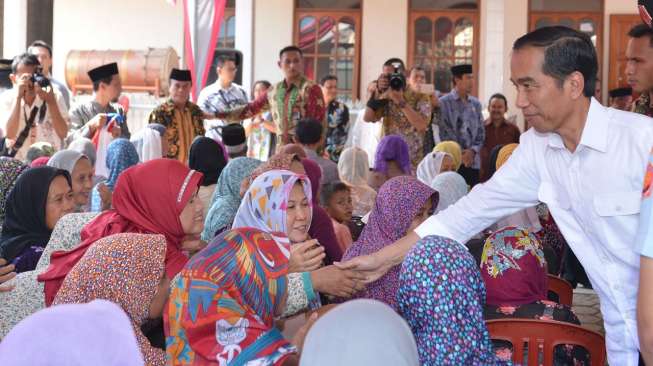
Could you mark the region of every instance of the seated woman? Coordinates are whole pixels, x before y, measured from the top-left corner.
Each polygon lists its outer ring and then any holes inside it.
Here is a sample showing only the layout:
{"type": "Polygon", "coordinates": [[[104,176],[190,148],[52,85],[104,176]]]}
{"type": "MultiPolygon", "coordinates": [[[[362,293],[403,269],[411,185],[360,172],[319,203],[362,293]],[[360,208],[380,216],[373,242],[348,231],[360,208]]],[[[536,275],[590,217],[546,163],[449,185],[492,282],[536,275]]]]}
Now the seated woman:
{"type": "Polygon", "coordinates": [[[353,208],[352,216],[360,218],[366,215],[372,210],[376,197],[377,193],[368,183],[370,172],[367,152],[357,147],[353,147],[344,149],[338,162],[338,170],[340,180],[351,188],[353,208]]]}
{"type": "Polygon", "coordinates": [[[165,265],[167,278],[171,279],[178,273],[188,260],[188,255],[197,251],[203,245],[198,239],[203,227],[203,210],[200,202],[197,198],[197,193],[202,177],[201,173],[193,171],[178,161],[169,159],[157,159],[133,167],[125,171],[117,181],[113,197],[114,208],[99,215],[82,229],[80,244],[72,250],[54,252],[51,256],[51,262],[46,271],[39,275],[38,280],[45,283],[45,300],[47,305],[51,304],[61,284],[71,270],[93,243],[100,239],[114,234],[125,233],[163,234],[167,243],[165,265]],[[159,182],[159,184],[142,184],[146,181],[159,182]]]}
{"type": "Polygon", "coordinates": [[[405,175],[411,175],[412,171],[411,162],[408,145],[402,137],[398,135],[387,135],[380,141],[376,151],[374,167],[370,175],[369,181],[369,185],[377,191],[386,181],[394,177],[405,175]]]}
{"type": "Polygon", "coordinates": [[[71,178],[73,195],[75,206],[74,212],[84,212],[89,203],[90,195],[93,185],[94,170],[90,159],[81,153],[71,150],[61,150],[53,155],[48,162],[47,165],[54,168],[66,170],[70,174],[71,178]]]}
{"type": "Polygon", "coordinates": [[[468,192],[468,186],[464,178],[459,174],[453,171],[449,171],[437,175],[429,184],[431,187],[439,193],[439,201],[437,207],[434,211],[434,214],[444,210],[455,203],[461,198],[465,196],[468,192]]]}
{"type": "Polygon", "coordinates": [[[15,269],[17,273],[33,270],[50,238],[53,229],[60,218],[73,211],[75,205],[71,185],[70,176],[67,171],[50,167],[40,167],[27,169],[18,178],[13,189],[9,194],[6,203],[4,220],[0,237],[0,257],[15,265],[15,269]]]}
{"type": "MultiPolygon", "coordinates": [[[[512,227],[508,227],[495,232],[486,240],[481,259],[481,272],[487,291],[487,304],[484,310],[484,316],[485,320],[507,318],[522,318],[560,321],[580,325],[579,320],[569,307],[546,300],[548,287],[547,266],[542,248],[535,235],[524,229],[512,227]]],[[[559,345],[554,348],[554,365],[589,365],[588,353],[581,347],[559,345]]],[[[496,353],[508,359],[512,354],[511,346],[508,342],[494,341],[496,353]]]]}
{"type": "Polygon", "coordinates": [[[428,236],[417,243],[405,257],[399,279],[399,290],[397,296],[398,311],[408,323],[416,339],[421,365],[508,365],[512,363],[501,361],[495,357],[489,335],[483,317],[483,307],[485,300],[485,293],[482,279],[474,260],[465,247],[450,239],[437,236],[428,236]]]}
{"type": "MultiPolygon", "coordinates": [[[[93,183],[93,188],[99,183],[107,179],[96,174],[95,169],[97,158],[97,154],[95,146],[90,139],[86,138],[79,137],[72,141],[68,147],[69,151],[70,150],[76,151],[85,155],[89,159],[94,170],[93,183]]],[[[88,212],[90,209],[90,198],[88,205],[85,207],[84,212],[88,212]]]]}
{"type": "Polygon", "coordinates": [[[451,155],[443,152],[431,152],[426,155],[418,165],[416,173],[418,179],[425,184],[430,185],[434,178],[440,173],[447,172],[456,171],[453,158],[451,155]]]}
{"type": "Polygon", "coordinates": [[[145,162],[156,159],[167,157],[168,147],[168,141],[165,137],[166,129],[163,125],[156,123],[150,123],[136,133],[131,136],[130,141],[134,146],[138,154],[140,162],[145,162]]]}
{"type": "Polygon", "coordinates": [[[285,339],[279,330],[274,327],[274,318],[281,314],[289,290],[287,276],[290,269],[288,238],[281,232],[271,234],[252,228],[238,228],[220,234],[203,250],[191,259],[171,285],[170,299],[165,316],[165,324],[167,359],[169,365],[265,365],[284,366],[297,365],[305,331],[299,332],[292,343],[285,339]]]}
{"type": "Polygon", "coordinates": [[[458,171],[458,170],[462,164],[462,150],[459,144],[454,141],[449,140],[438,143],[433,150],[433,152],[442,152],[447,154],[452,157],[453,161],[453,171],[458,171]]]}
{"type": "Polygon", "coordinates": [[[317,292],[340,297],[349,297],[362,287],[362,276],[352,271],[343,271],[332,265],[322,266],[322,262],[325,257],[324,248],[309,237],[308,232],[313,212],[311,186],[307,177],[285,170],[272,170],[261,175],[254,180],[244,197],[233,224],[232,228],[252,227],[270,233],[280,233],[287,237],[291,250],[289,274],[289,293],[284,316],[289,316],[309,308],[314,309],[321,305],[317,292]]]}
{"type": "Polygon", "coordinates": [[[165,276],[166,238],[162,235],[125,233],[112,235],[101,239],[94,243],[72,269],[64,281],[52,305],[86,303],[98,299],[107,300],[115,303],[121,307],[129,317],[146,366],[165,366],[165,351],[153,347],[141,331],[140,326],[149,318],[161,317],[168,297],[169,281],[165,276]]]}
{"type": "MultiPolygon", "coordinates": [[[[438,204],[438,193],[412,176],[401,176],[390,179],[382,186],[377,197],[376,204],[359,239],[350,246],[343,257],[344,261],[360,256],[372,254],[400,239],[427,219],[438,204]]],[[[355,296],[361,298],[369,298],[381,301],[395,308],[398,286],[398,281],[401,265],[397,265],[377,280],[367,285],[366,289],[355,296]]]]}
{"type": "Polygon", "coordinates": [[[209,241],[218,234],[230,228],[241,202],[241,185],[262,162],[255,159],[244,157],[237,157],[229,161],[218,178],[217,185],[215,190],[205,219],[205,223],[201,238],[202,240],[209,241]]]}
{"type": "Polygon", "coordinates": [[[20,174],[29,167],[17,159],[6,157],[0,157],[0,232],[4,221],[5,213],[6,199],[13,188],[20,174]]]}
{"type": "Polygon", "coordinates": [[[208,214],[210,202],[216,187],[219,178],[227,163],[222,147],[212,139],[206,137],[198,136],[191,145],[189,155],[189,167],[194,170],[201,172],[204,176],[199,190],[198,197],[204,206],[204,217],[208,214]]]}
{"type": "Polygon", "coordinates": [[[93,188],[91,199],[91,212],[97,212],[110,210],[112,201],[112,193],[121,174],[126,169],[139,163],[138,155],[132,143],[126,139],[120,138],[111,142],[107,149],[106,164],[109,174],[107,180],[97,185],[93,188]]]}

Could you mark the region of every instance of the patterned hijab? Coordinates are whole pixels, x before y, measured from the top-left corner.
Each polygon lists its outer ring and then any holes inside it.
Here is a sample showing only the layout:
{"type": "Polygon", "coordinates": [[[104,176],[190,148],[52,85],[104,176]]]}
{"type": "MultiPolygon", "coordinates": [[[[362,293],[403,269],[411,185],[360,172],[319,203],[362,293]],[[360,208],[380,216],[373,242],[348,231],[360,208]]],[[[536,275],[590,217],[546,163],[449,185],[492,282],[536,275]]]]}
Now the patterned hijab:
{"type": "Polygon", "coordinates": [[[523,228],[507,227],[492,234],[485,242],[481,259],[481,273],[487,289],[487,304],[498,306],[515,306],[527,304],[546,299],[548,286],[547,265],[541,245],[536,236],[523,228]]]}
{"type": "Polygon", "coordinates": [[[388,168],[387,163],[390,161],[395,161],[404,174],[411,174],[411,162],[408,145],[402,137],[398,135],[387,135],[379,142],[376,153],[374,170],[383,173],[388,173],[388,168]]]}
{"type": "Polygon", "coordinates": [[[409,324],[416,339],[421,363],[427,365],[495,365],[499,362],[494,357],[492,345],[483,317],[483,308],[485,300],[485,289],[474,259],[465,247],[450,239],[436,236],[428,236],[420,241],[413,247],[404,260],[399,280],[400,284],[397,296],[399,312],[409,324]]]}
{"type": "Polygon", "coordinates": [[[6,200],[7,200],[9,193],[13,188],[20,174],[28,168],[27,166],[17,159],[6,157],[0,157],[0,229],[4,220],[6,200]]]}
{"type": "Polygon", "coordinates": [[[449,154],[453,158],[456,172],[459,169],[462,163],[462,150],[460,146],[457,142],[453,141],[443,141],[435,146],[433,152],[444,152],[449,154]]]}
{"type": "Polygon", "coordinates": [[[217,185],[211,201],[211,204],[205,220],[205,225],[201,236],[203,240],[209,241],[218,233],[231,226],[241,202],[240,189],[242,182],[249,177],[252,173],[262,162],[258,160],[246,157],[237,157],[229,161],[218,179],[217,185]]]}
{"type": "Polygon", "coordinates": [[[164,271],[164,260],[166,252],[166,241],[164,236],[128,233],[115,235],[98,240],[87,251],[84,256],[70,272],[63,283],[55,299],[53,304],[85,303],[98,299],[110,300],[120,306],[129,316],[146,365],[165,365],[165,351],[152,347],[141,331],[140,327],[148,317],[150,304],[156,292],[164,271]]]}
{"type": "Polygon", "coordinates": [[[257,168],[253,171],[250,178],[250,182],[252,182],[260,175],[266,172],[273,170],[290,170],[293,161],[301,162],[301,159],[298,155],[294,154],[279,153],[274,155],[264,163],[257,168]]]}
{"type": "Polygon", "coordinates": [[[450,156],[449,154],[442,152],[432,152],[427,154],[418,165],[416,174],[418,179],[425,184],[429,185],[433,180],[440,172],[443,160],[446,156],[450,156]]]}
{"type": "Polygon", "coordinates": [[[109,189],[113,191],[120,175],[126,169],[139,163],[139,156],[133,144],[128,139],[119,138],[110,143],[107,150],[106,165],[109,171],[109,176],[105,183],[109,189]]]}
{"type": "MultiPolygon", "coordinates": [[[[422,207],[430,198],[433,202],[433,207],[437,207],[438,199],[438,193],[412,176],[399,176],[389,180],[381,187],[377,196],[376,203],[370,215],[368,223],[363,230],[358,240],[351,245],[343,256],[343,260],[348,260],[360,256],[372,254],[391,244],[406,235],[412,221],[420,211],[422,207]]],[[[378,280],[368,285],[366,289],[359,293],[359,297],[376,299],[394,307],[396,300],[396,296],[400,266],[395,266],[378,280]]]]}
{"type": "Polygon", "coordinates": [[[289,247],[276,237],[252,228],[241,228],[228,231],[215,238],[210,244],[191,259],[172,284],[165,322],[167,361],[172,365],[243,365],[247,364],[268,365],[282,365],[286,358],[297,351],[274,326],[275,313],[286,295],[289,247]]]}
{"type": "MultiPolygon", "coordinates": [[[[311,183],[306,176],[296,174],[286,170],[273,170],[265,173],[256,178],[244,196],[235,218],[232,228],[251,227],[269,233],[280,233],[285,236],[287,232],[287,206],[291,191],[296,182],[301,183],[308,202],[312,203],[311,183]]],[[[312,210],[307,221],[311,222],[312,210]]]]}
{"type": "Polygon", "coordinates": [[[446,172],[439,174],[434,178],[430,184],[431,187],[439,193],[439,201],[436,209],[434,213],[436,214],[439,212],[444,210],[455,203],[461,198],[465,196],[468,192],[468,186],[464,178],[459,174],[455,172],[446,172]]]}

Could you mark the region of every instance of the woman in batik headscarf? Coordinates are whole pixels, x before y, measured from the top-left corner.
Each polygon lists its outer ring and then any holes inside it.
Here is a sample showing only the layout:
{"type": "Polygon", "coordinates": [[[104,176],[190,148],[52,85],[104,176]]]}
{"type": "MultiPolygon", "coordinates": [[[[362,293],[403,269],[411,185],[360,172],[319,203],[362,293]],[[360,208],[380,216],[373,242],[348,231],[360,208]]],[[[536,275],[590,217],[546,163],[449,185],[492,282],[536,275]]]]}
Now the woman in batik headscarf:
{"type": "Polygon", "coordinates": [[[91,199],[91,212],[105,211],[111,208],[111,197],[118,179],[124,170],[139,163],[139,158],[135,148],[129,140],[120,138],[113,141],[108,146],[106,158],[106,164],[109,174],[107,180],[97,185],[93,188],[91,199]]]}
{"type": "MultiPolygon", "coordinates": [[[[481,259],[481,272],[487,291],[487,298],[484,316],[486,320],[508,318],[519,318],[561,321],[580,325],[580,321],[569,307],[547,300],[548,279],[547,274],[547,265],[542,247],[536,236],[523,228],[508,227],[495,232],[486,240],[481,259]]],[[[569,345],[557,345],[554,350],[554,365],[589,365],[588,353],[582,348],[569,345]]],[[[494,341],[496,353],[508,361],[512,357],[512,347],[508,342],[494,341]]]]}
{"type": "MultiPolygon", "coordinates": [[[[359,239],[350,246],[343,257],[343,262],[359,256],[370,255],[393,243],[418,226],[431,215],[433,210],[438,205],[438,193],[412,176],[400,176],[392,179],[385,183],[379,191],[375,206],[359,239]]],[[[356,295],[355,297],[376,299],[394,307],[399,283],[398,279],[401,266],[397,265],[377,280],[367,285],[365,289],[356,295]]]]}
{"type": "Polygon", "coordinates": [[[416,339],[421,365],[480,365],[487,366],[509,364],[498,360],[493,353],[492,344],[483,317],[483,306],[485,302],[485,289],[475,261],[466,248],[453,240],[437,236],[429,236],[416,243],[404,260],[399,278],[399,290],[397,296],[397,301],[399,312],[409,324],[416,339]]]}
{"type": "Polygon", "coordinates": [[[218,236],[204,249],[192,258],[172,284],[170,297],[165,318],[167,360],[169,365],[177,366],[188,365],[272,365],[279,366],[297,363],[298,348],[288,341],[274,325],[275,316],[281,315],[287,291],[287,283],[289,248],[288,240],[282,233],[270,234],[251,228],[241,228],[228,231],[218,236]]]}
{"type": "Polygon", "coordinates": [[[218,178],[217,186],[215,190],[206,216],[204,229],[201,236],[202,240],[209,241],[215,236],[229,229],[231,226],[241,201],[241,185],[261,163],[261,161],[246,157],[237,157],[229,161],[218,178]]]}
{"type": "Polygon", "coordinates": [[[146,365],[151,366],[165,366],[165,352],[152,346],[139,327],[148,319],[162,316],[169,289],[169,281],[165,276],[166,238],[162,235],[124,233],[103,238],[94,243],[66,277],[52,305],[85,303],[98,299],[108,300],[117,304],[126,312],[130,319],[146,365]]]}

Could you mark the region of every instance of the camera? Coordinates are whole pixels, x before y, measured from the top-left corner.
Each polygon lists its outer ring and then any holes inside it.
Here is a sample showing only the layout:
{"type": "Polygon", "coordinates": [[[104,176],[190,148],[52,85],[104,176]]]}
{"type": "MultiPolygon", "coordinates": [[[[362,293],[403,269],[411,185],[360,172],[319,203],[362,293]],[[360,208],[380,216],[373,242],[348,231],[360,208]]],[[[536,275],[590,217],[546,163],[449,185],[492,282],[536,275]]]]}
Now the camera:
{"type": "Polygon", "coordinates": [[[395,66],[394,68],[394,72],[389,75],[389,84],[390,88],[396,91],[401,91],[405,89],[406,85],[406,80],[405,76],[401,71],[399,67],[395,66]]]}
{"type": "Polygon", "coordinates": [[[41,87],[41,88],[45,88],[51,85],[50,80],[41,73],[37,71],[36,73],[32,74],[31,78],[31,82],[41,87]]]}

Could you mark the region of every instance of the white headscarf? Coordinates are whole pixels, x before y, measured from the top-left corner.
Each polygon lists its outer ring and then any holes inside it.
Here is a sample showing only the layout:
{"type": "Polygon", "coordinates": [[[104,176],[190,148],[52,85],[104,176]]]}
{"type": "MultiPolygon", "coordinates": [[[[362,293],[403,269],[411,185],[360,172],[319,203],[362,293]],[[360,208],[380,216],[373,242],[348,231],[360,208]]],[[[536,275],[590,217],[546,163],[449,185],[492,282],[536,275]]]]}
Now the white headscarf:
{"type": "Polygon", "coordinates": [[[455,203],[461,198],[465,196],[468,192],[468,186],[464,178],[459,174],[455,172],[445,172],[438,175],[431,181],[430,186],[439,193],[439,201],[435,213],[442,211],[451,205],[455,203]]]}
{"type": "Polygon", "coordinates": [[[429,185],[438,174],[440,173],[442,164],[444,157],[449,156],[449,154],[442,152],[432,152],[427,154],[417,166],[417,179],[423,183],[429,185]]]}
{"type": "Polygon", "coordinates": [[[391,308],[387,305],[378,301],[366,299],[360,299],[347,302],[334,308],[317,320],[310,330],[306,338],[299,366],[346,365],[369,366],[376,365],[413,366],[419,365],[419,358],[415,341],[411,330],[406,322],[391,308]]]}
{"type": "Polygon", "coordinates": [[[47,166],[53,167],[59,169],[65,170],[72,175],[75,166],[78,161],[82,158],[87,158],[87,156],[77,151],[71,150],[61,150],[54,154],[48,161],[47,166]]]}
{"type": "Polygon", "coordinates": [[[350,148],[346,148],[341,154],[338,164],[338,171],[340,180],[345,183],[351,186],[366,186],[368,181],[369,171],[369,162],[367,153],[363,150],[357,147],[352,147],[350,148]]]}
{"type": "Polygon", "coordinates": [[[136,149],[141,163],[156,159],[159,159],[163,157],[161,140],[162,138],[161,134],[156,130],[148,127],[142,129],[133,135],[130,140],[136,149]]]}

